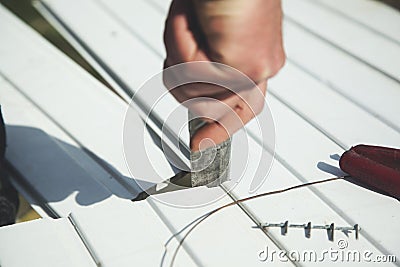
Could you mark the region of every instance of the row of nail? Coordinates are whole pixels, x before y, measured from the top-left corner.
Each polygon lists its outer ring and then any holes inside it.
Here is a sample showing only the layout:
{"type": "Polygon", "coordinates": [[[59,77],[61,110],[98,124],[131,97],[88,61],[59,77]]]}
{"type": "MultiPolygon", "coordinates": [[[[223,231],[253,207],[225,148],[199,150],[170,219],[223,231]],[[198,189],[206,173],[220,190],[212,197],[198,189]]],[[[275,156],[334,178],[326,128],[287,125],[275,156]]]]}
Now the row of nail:
{"type": "Polygon", "coordinates": [[[346,235],[348,231],[354,231],[355,235],[355,238],[358,239],[360,228],[358,224],[353,225],[355,226],[349,227],[340,227],[336,226],[332,223],[327,225],[313,225],[309,222],[304,224],[289,224],[287,220],[283,223],[263,223],[259,226],[262,228],[275,227],[280,227],[281,229],[281,233],[282,235],[286,235],[288,231],[288,228],[301,228],[305,230],[305,234],[306,238],[310,238],[311,236],[311,229],[322,229],[327,230],[328,235],[328,239],[332,241],[334,240],[334,231],[336,230],[344,232],[346,235]]]}

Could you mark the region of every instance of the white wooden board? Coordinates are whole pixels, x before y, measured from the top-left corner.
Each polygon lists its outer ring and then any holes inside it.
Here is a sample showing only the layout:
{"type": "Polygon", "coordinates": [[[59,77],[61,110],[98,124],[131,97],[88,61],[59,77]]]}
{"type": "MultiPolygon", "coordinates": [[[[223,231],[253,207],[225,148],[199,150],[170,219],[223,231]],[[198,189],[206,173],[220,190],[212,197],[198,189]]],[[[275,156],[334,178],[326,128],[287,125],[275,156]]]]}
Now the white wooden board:
{"type": "MultiPolygon", "coordinates": [[[[127,105],[108,91],[81,69],[77,68],[71,61],[49,45],[5,10],[1,8],[2,26],[0,30],[7,39],[0,47],[1,56],[5,59],[0,65],[0,70],[5,80],[3,81],[11,94],[1,91],[5,116],[8,124],[14,125],[13,118],[24,126],[36,127],[45,132],[52,128],[58,128],[59,135],[55,137],[50,135],[37,139],[44,142],[31,144],[29,140],[21,140],[19,135],[11,135],[7,158],[29,182],[33,182],[36,188],[44,198],[51,197],[53,193],[46,190],[47,177],[57,180],[61,183],[53,183],[57,191],[62,193],[62,187],[68,186],[66,181],[69,171],[74,178],[70,181],[77,185],[76,190],[53,201],[49,199],[49,203],[60,216],[73,212],[104,265],[117,266],[127,266],[133,264],[147,264],[146,260],[150,260],[150,267],[160,263],[164,250],[163,246],[170,236],[196,218],[210,210],[230,200],[225,198],[211,205],[196,209],[184,209],[171,207],[150,199],[145,201],[134,203],[123,197],[111,194],[111,186],[90,176],[96,175],[117,177],[116,173],[126,172],[120,145],[123,126],[117,124],[122,120],[127,105]],[[95,166],[98,162],[92,157],[87,157],[85,150],[75,151],[65,143],[72,139],[74,145],[88,147],[92,153],[102,158],[116,170],[112,173],[105,165],[95,166]],[[84,202],[78,195],[82,189],[91,197],[109,197],[102,199],[94,199],[93,203],[84,202]],[[14,110],[23,110],[22,106],[30,106],[18,117],[14,110]],[[51,74],[37,80],[38,75],[45,72],[51,74]],[[47,162],[53,163],[62,158],[63,164],[43,164],[47,162]],[[40,156],[34,157],[31,149],[37,149],[40,156]],[[44,144],[46,149],[40,150],[34,146],[44,144]],[[86,160],[85,164],[77,163],[82,158],[86,160]],[[27,145],[18,145],[22,141],[27,145]]],[[[208,265],[225,263],[229,265],[250,263],[255,265],[262,264],[257,258],[257,251],[266,245],[276,248],[273,244],[260,230],[251,228],[255,224],[237,207],[233,207],[211,219],[195,232],[192,239],[187,240],[177,259],[177,266],[208,265]],[[220,246],[229,252],[226,257],[221,257],[220,246]],[[219,236],[210,245],[209,240],[216,236],[216,231],[219,236]]],[[[174,238],[164,262],[168,265],[177,242],[174,238]]],[[[179,197],[184,197],[184,192],[173,192],[179,197]]],[[[193,194],[206,188],[193,189],[193,194]]],[[[165,175],[170,172],[165,164],[165,175]]],[[[143,127],[137,115],[138,126],[143,127]]],[[[128,186],[124,185],[124,189],[135,189],[128,186]]]]}
{"type": "Polygon", "coordinates": [[[93,267],[97,266],[67,218],[54,220],[52,219],[41,219],[0,228],[0,262],[1,266],[13,267],[28,266],[37,267],[66,266],[87,266],[93,267]]]}
{"type": "Polygon", "coordinates": [[[363,26],[377,34],[382,35],[386,38],[396,43],[400,44],[400,15],[397,10],[379,1],[357,0],[348,1],[344,0],[333,1],[325,0],[310,0],[314,3],[339,14],[345,19],[350,20],[363,26]]]}
{"type": "MultiPolygon", "coordinates": [[[[277,125],[277,153],[280,162],[284,164],[287,176],[290,172],[300,181],[314,180],[332,176],[319,169],[317,164],[327,162],[337,167],[337,162],[330,159],[330,155],[339,154],[356,142],[369,142],[377,144],[396,145],[400,137],[393,127],[389,127],[376,118],[373,113],[354,105],[351,99],[342,96],[311,76],[306,75],[303,70],[290,65],[276,81],[272,81],[274,94],[279,100],[271,96],[271,106],[274,113],[277,125]],[[300,84],[305,83],[304,87],[312,91],[318,101],[318,105],[312,106],[307,95],[288,97],[295,90],[302,92],[292,86],[296,83],[300,84]],[[334,105],[340,108],[326,121],[326,104],[334,105]],[[345,131],[359,121],[365,121],[365,125],[357,125],[353,131],[345,131]],[[375,131],[365,131],[365,127],[374,127],[375,131]],[[290,80],[292,76],[296,77],[295,82],[290,80]],[[284,89],[281,94],[280,87],[284,89]],[[337,102],[332,102],[333,97],[337,102]]],[[[336,186],[327,185],[328,189],[320,190],[314,190],[312,194],[304,194],[311,199],[316,195],[321,202],[320,209],[324,210],[329,205],[333,212],[340,216],[348,223],[368,220],[365,233],[367,247],[371,245],[384,252],[393,251],[394,245],[397,241],[390,232],[380,227],[379,222],[362,214],[355,214],[354,210],[370,206],[363,201],[368,198],[382,208],[383,216],[393,214],[398,210],[397,203],[392,200],[349,185],[343,182],[336,186]],[[352,195],[353,206],[346,204],[350,199],[339,199],[336,192],[343,190],[357,193],[352,195]],[[379,242],[381,234],[385,234],[384,242],[379,242]]],[[[92,6],[91,10],[99,9],[105,18],[114,18],[114,22],[119,23],[119,30],[128,35],[139,36],[138,40],[150,51],[155,51],[153,56],[163,56],[161,38],[163,17],[154,17],[154,11],[139,2],[128,2],[122,1],[115,3],[102,1],[100,7],[92,6]],[[142,22],[146,22],[146,34],[143,34],[142,22]],[[136,16],[131,16],[129,11],[138,12],[136,16]]],[[[61,0],[56,3],[52,2],[50,6],[57,14],[62,21],[72,28],[82,41],[89,45],[98,55],[102,53],[100,47],[106,44],[97,45],[95,40],[102,35],[95,35],[74,26],[83,23],[72,20],[73,7],[67,8],[61,0]]],[[[389,107],[381,110],[387,116],[395,116],[390,110],[398,111],[397,106],[390,104],[393,99],[389,90],[380,96],[383,101],[389,101],[389,107]]],[[[113,58],[106,61],[115,69],[133,60],[128,58],[124,59],[113,58]]],[[[167,5],[163,1],[160,5],[152,3],[152,7],[157,6],[154,10],[166,12],[167,5]]],[[[364,65],[345,53],[347,61],[357,66],[364,65]]],[[[249,210],[262,219],[265,213],[261,210],[249,210]]],[[[398,222],[399,218],[391,217],[391,224],[393,228],[398,222]]],[[[371,80],[376,84],[380,81],[375,74],[371,80]]],[[[247,187],[243,187],[242,192],[239,196],[245,196],[247,187]]],[[[374,70],[366,68],[365,72],[374,74],[374,70]]],[[[395,82],[392,87],[394,92],[398,86],[395,82]]],[[[130,49],[127,54],[132,53],[132,58],[136,55],[130,49]]],[[[389,78],[385,77],[381,80],[392,82],[389,78]]],[[[90,17],[98,15],[96,11],[90,15],[90,17]]],[[[295,46],[296,42],[290,42],[289,46],[295,46]]],[[[332,52],[341,53],[335,47],[332,52]]],[[[251,124],[247,127],[251,130],[255,126],[251,124]]],[[[113,40],[113,45],[119,45],[117,41],[113,40]]],[[[301,30],[297,30],[297,35],[302,34],[301,30]]],[[[324,43],[320,39],[314,43],[324,43]]],[[[247,174],[249,180],[251,175],[247,174]]]]}
{"type": "Polygon", "coordinates": [[[357,24],[349,22],[345,20],[337,14],[331,12],[319,6],[314,5],[308,1],[284,0],[283,4],[285,15],[292,21],[300,25],[311,32],[319,36],[332,44],[341,48],[358,59],[375,68],[399,83],[400,77],[399,60],[400,58],[399,45],[388,40],[381,36],[371,32],[357,24]]]}

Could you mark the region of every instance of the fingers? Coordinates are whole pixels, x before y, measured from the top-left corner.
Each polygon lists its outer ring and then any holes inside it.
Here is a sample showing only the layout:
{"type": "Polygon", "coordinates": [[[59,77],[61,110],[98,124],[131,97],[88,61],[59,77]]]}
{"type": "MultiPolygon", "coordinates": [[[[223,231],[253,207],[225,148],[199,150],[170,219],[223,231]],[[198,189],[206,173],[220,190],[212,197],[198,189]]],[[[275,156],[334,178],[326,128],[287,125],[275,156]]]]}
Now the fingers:
{"type": "MultiPolygon", "coordinates": [[[[230,103],[231,106],[225,105],[225,112],[222,116],[215,120],[209,120],[207,124],[201,128],[192,136],[190,145],[192,151],[196,151],[205,149],[214,145],[220,144],[229,138],[261,112],[262,112],[264,106],[267,81],[263,81],[258,86],[253,89],[255,90],[246,91],[237,97],[235,102],[230,103]]],[[[224,101],[219,104],[224,106],[224,101]]]]}
{"type": "Polygon", "coordinates": [[[249,91],[245,91],[244,94],[239,94],[240,100],[236,104],[232,111],[226,113],[218,122],[220,124],[225,128],[229,135],[233,135],[234,133],[245,125],[256,116],[261,113],[264,107],[267,81],[260,82],[256,87],[249,91]]]}
{"type": "Polygon", "coordinates": [[[247,75],[255,82],[259,82],[268,78],[276,74],[279,69],[284,65],[285,57],[282,41],[282,13],[280,0],[254,0],[250,1],[236,0],[193,0],[196,8],[196,14],[198,18],[209,47],[209,56],[211,60],[223,63],[238,69],[247,75]]]}
{"type": "Polygon", "coordinates": [[[164,41],[167,52],[166,67],[185,62],[200,61],[214,61],[229,65],[241,71],[257,83],[275,75],[283,65],[285,61],[282,38],[282,12],[280,0],[254,0],[250,1],[238,0],[173,0],[165,25],[164,41]]]}
{"type": "Polygon", "coordinates": [[[168,57],[166,61],[168,65],[175,64],[179,62],[171,62],[171,64],[168,64],[171,59],[174,59],[174,61],[179,61],[184,62],[184,60],[189,60],[191,56],[197,49],[197,45],[189,28],[189,23],[187,18],[188,6],[187,1],[178,0],[174,0],[171,4],[170,8],[165,25],[164,38],[164,42],[167,52],[168,57]]]}
{"type": "MultiPolygon", "coordinates": [[[[167,53],[164,68],[181,63],[194,62],[209,62],[209,64],[186,65],[178,69],[177,74],[170,70],[169,75],[163,75],[164,83],[179,102],[198,97],[208,97],[220,100],[232,98],[225,88],[215,85],[196,83],[196,81],[205,81],[212,84],[222,84],[235,92],[245,89],[249,82],[241,75],[237,75],[238,70],[233,71],[226,67],[222,68],[211,62],[212,60],[232,66],[247,75],[249,79],[257,83],[275,74],[282,66],[285,58],[282,47],[281,24],[281,11],[280,0],[273,0],[269,1],[261,0],[244,1],[240,0],[195,0],[191,1],[183,0],[173,0],[166,23],[164,38],[167,53]],[[170,79],[190,81],[183,86],[174,87],[175,82],[170,79]],[[202,35],[207,39],[207,50],[199,42],[202,35]],[[194,13],[193,2],[197,13],[194,13]]],[[[206,102],[206,107],[211,104],[206,102]]]]}
{"type": "Polygon", "coordinates": [[[256,85],[252,80],[239,71],[223,64],[210,62],[191,62],[184,64],[179,64],[168,68],[163,71],[163,79],[164,83],[172,95],[181,103],[192,111],[196,115],[202,117],[208,117],[217,120],[227,112],[235,107],[241,98],[250,98],[256,85]]]}
{"type": "Polygon", "coordinates": [[[183,62],[189,62],[195,60],[208,60],[208,59],[199,47],[201,47],[202,39],[200,34],[198,31],[198,26],[196,23],[193,7],[190,1],[184,0],[174,0],[171,4],[169,12],[165,23],[164,38],[164,42],[167,54],[166,67],[183,62]]]}

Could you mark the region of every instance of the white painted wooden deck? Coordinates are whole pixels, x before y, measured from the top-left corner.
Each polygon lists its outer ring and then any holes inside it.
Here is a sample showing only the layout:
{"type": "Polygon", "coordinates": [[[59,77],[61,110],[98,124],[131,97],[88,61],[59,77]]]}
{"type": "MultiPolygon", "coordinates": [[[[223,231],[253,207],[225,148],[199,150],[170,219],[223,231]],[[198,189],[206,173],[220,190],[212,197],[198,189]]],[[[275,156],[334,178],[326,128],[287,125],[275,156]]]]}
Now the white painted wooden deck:
{"type": "MultiPolygon", "coordinates": [[[[122,147],[122,123],[127,106],[124,102],[3,8],[0,8],[0,34],[7,37],[0,44],[0,99],[7,125],[8,141],[7,159],[18,174],[16,182],[42,216],[65,217],[72,211],[103,266],[168,266],[174,249],[182,235],[173,238],[163,259],[164,245],[170,237],[193,220],[216,207],[232,200],[249,196],[250,183],[257,168],[257,155],[265,148],[254,121],[245,127],[251,133],[249,163],[242,182],[228,195],[213,205],[192,209],[181,209],[168,206],[151,199],[133,203],[129,200],[140,191],[124,163],[122,147]]],[[[272,111],[276,128],[276,148],[275,161],[266,181],[256,194],[329,177],[337,173],[338,163],[334,156],[359,143],[400,147],[400,56],[400,13],[378,3],[360,0],[330,2],[323,0],[285,0],[285,46],[289,60],[278,76],[271,80],[267,100],[272,111]]],[[[396,230],[400,222],[400,202],[343,181],[326,184],[259,199],[225,210],[206,221],[186,241],[177,258],[176,266],[254,266],[267,264],[257,260],[258,252],[266,246],[273,249],[322,251],[337,244],[327,239],[326,231],[313,231],[310,239],[305,238],[303,230],[290,230],[286,236],[280,235],[280,229],[270,229],[267,233],[253,227],[259,222],[280,222],[326,224],[346,225],[361,224],[360,240],[336,231],[335,240],[344,239],[349,242],[349,249],[400,256],[400,238],[396,230]]],[[[37,7],[95,67],[126,100],[150,77],[161,70],[164,51],[161,37],[166,13],[169,5],[168,0],[97,0],[42,0],[37,7]]],[[[158,162],[157,169],[165,178],[172,176],[173,172],[161,151],[152,141],[149,132],[144,133],[150,156],[158,162]]],[[[165,121],[169,112],[179,104],[169,96],[155,112],[160,121],[154,121],[151,126],[158,134],[157,125],[165,121]]],[[[34,248],[41,259],[36,266],[50,266],[60,257],[57,253],[51,261],[43,250],[49,247],[45,239],[34,248]]],[[[0,264],[7,266],[19,266],[12,250],[0,250],[0,264]]],[[[0,229],[0,238],[12,239],[11,230],[21,233],[24,225],[0,229]]],[[[170,193],[182,198],[209,189],[196,188],[170,193]]],[[[141,130],[144,126],[139,114],[148,111],[139,109],[134,122],[141,130]]],[[[75,251],[83,264],[91,257],[87,253],[75,251]]],[[[138,171],[146,178],[155,174],[144,166],[138,171]]],[[[32,231],[43,229],[48,221],[31,226],[32,231]]],[[[314,265],[308,262],[289,263],[282,264],[305,266],[314,265]]],[[[175,138],[179,137],[176,125],[170,125],[175,138]]],[[[178,157],[187,162],[178,149],[171,147],[178,157]]],[[[138,96],[144,107],[149,100],[138,96]]],[[[60,230],[60,235],[72,235],[66,230],[60,230]]],[[[184,143],[188,142],[188,135],[181,137],[184,143]]],[[[400,265],[396,262],[379,265],[400,265]]],[[[138,169],[142,166],[138,154],[138,169]]],[[[223,187],[211,190],[224,191],[223,187]]]]}

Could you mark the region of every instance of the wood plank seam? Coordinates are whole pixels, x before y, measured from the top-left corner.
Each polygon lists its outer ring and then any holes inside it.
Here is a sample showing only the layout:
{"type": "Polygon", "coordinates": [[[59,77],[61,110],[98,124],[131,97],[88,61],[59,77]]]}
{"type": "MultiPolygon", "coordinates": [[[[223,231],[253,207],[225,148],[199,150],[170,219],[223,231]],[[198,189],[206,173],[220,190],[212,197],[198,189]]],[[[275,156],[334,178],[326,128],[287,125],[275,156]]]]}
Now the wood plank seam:
{"type": "MultiPolygon", "coordinates": [[[[19,86],[12,81],[7,77],[5,75],[1,70],[0,72],[0,76],[7,82],[11,85],[26,99],[31,103],[39,110],[53,123],[58,127],[70,138],[79,145],[81,149],[85,151],[87,155],[91,158],[96,162],[99,163],[99,160],[95,157],[94,157],[93,153],[89,153],[90,151],[66,129],[41,107],[22,90],[19,87],[19,86]]],[[[118,174],[109,168],[103,163],[100,165],[116,179],[127,191],[132,193],[136,193],[132,187],[118,174]]],[[[109,191],[109,190],[104,184],[100,182],[101,185],[109,191]]]]}
{"type": "Polygon", "coordinates": [[[371,63],[352,53],[348,51],[339,45],[322,36],[314,31],[308,28],[307,26],[303,25],[295,19],[288,16],[285,16],[285,20],[295,26],[299,28],[320,39],[331,46],[353,58],[358,61],[366,65],[372,69],[380,73],[390,79],[400,84],[400,80],[396,77],[379,68],[371,63]]]}
{"type": "MultiPolygon", "coordinates": [[[[111,85],[116,86],[115,88],[124,101],[128,103],[132,100],[133,102],[141,112],[139,112],[142,117],[148,115],[149,120],[154,123],[157,128],[150,124],[150,127],[154,130],[159,134],[161,133],[157,130],[161,129],[163,123],[161,119],[153,112],[147,114],[147,110],[149,110],[145,103],[136,98],[131,98],[131,91],[129,86],[121,79],[117,73],[116,73],[110,68],[107,65],[93,50],[89,48],[87,44],[74,33],[52,10],[45,2],[38,1],[35,7],[41,8],[45,11],[49,13],[60,26],[63,27],[70,36],[77,41],[77,44],[83,48],[78,51],[86,51],[91,58],[96,62],[101,70],[101,73],[107,73],[107,77],[104,77],[111,85]]],[[[188,160],[189,156],[189,149],[188,145],[178,138],[172,130],[166,125],[163,130],[165,136],[172,140],[178,140],[179,144],[183,149],[179,150],[188,160]]],[[[173,146],[169,146],[176,154],[180,154],[173,146]]],[[[140,40],[142,42],[146,42],[141,37],[140,40]]],[[[154,49],[151,50],[156,53],[154,49]]]]}
{"type": "Polygon", "coordinates": [[[331,12],[342,17],[347,20],[362,27],[366,29],[372,33],[380,36],[400,46],[400,42],[397,40],[386,34],[379,31],[360,21],[356,19],[355,19],[339,10],[333,8],[329,6],[324,3],[319,1],[307,0],[303,0],[318,6],[331,12]]]}
{"type": "Polygon", "coordinates": [[[355,105],[379,120],[394,130],[400,133],[400,126],[398,126],[394,123],[387,119],[381,116],[367,106],[365,105],[353,98],[351,96],[341,89],[325,79],[322,78],[317,74],[302,64],[291,58],[287,58],[288,61],[300,69],[300,70],[314,78],[316,80],[322,83],[328,87],[333,91],[339,95],[343,96],[346,99],[351,102],[355,105]]]}

